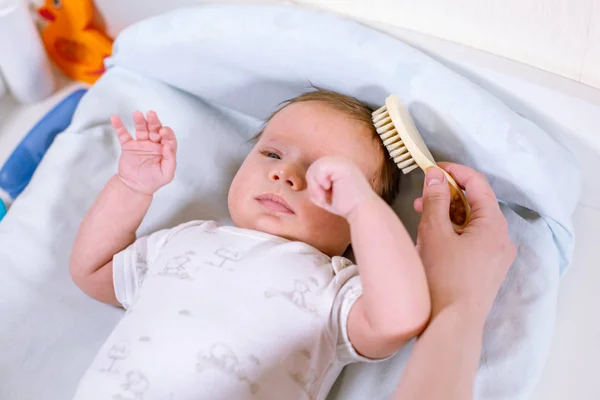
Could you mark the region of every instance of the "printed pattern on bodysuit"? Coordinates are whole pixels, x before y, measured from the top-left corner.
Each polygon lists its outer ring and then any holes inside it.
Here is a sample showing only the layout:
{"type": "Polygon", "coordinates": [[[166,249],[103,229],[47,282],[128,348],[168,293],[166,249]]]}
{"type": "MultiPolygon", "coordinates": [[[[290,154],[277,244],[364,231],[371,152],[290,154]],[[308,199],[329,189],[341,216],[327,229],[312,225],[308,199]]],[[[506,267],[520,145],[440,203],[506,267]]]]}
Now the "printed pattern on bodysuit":
{"type": "MultiPolygon", "coordinates": [[[[274,358],[264,361],[260,349],[252,350],[242,348],[225,335],[222,340],[204,341],[187,350],[184,357],[192,358],[193,372],[199,376],[220,375],[224,381],[236,385],[250,397],[260,398],[261,393],[270,393],[261,382],[261,375],[265,369],[279,371],[291,382],[285,385],[296,385],[308,399],[317,398],[325,375],[333,366],[323,364],[325,359],[313,355],[317,348],[308,343],[279,356],[279,365],[274,365],[274,358]]],[[[168,252],[155,253],[151,260],[147,242],[137,248],[148,252],[127,258],[132,262],[125,267],[135,270],[138,286],[150,281],[156,286],[160,280],[168,281],[175,288],[181,286],[182,291],[190,290],[196,283],[201,284],[207,272],[220,279],[230,280],[249,267],[243,260],[248,250],[239,245],[229,246],[215,239],[220,235],[219,229],[214,227],[202,231],[203,238],[197,235],[194,240],[203,242],[202,252],[195,248],[170,247],[168,252]]],[[[287,322],[309,317],[309,321],[324,321],[314,336],[322,340],[322,329],[328,329],[331,309],[322,306],[323,302],[332,302],[331,293],[325,298],[332,275],[332,259],[315,250],[301,250],[294,254],[294,260],[303,259],[307,261],[295,261],[300,268],[297,272],[286,273],[287,280],[278,278],[270,285],[267,280],[259,296],[264,304],[258,308],[278,310],[287,322]],[[300,272],[314,270],[315,276],[300,272]]],[[[104,352],[97,357],[97,371],[118,381],[118,388],[111,395],[113,400],[143,400],[147,397],[152,398],[152,372],[146,370],[144,365],[138,363],[132,353],[145,350],[138,347],[158,344],[154,336],[138,331],[128,340],[119,339],[106,344],[104,352]]],[[[193,303],[184,301],[172,304],[166,312],[179,320],[168,323],[175,326],[182,323],[187,326],[198,318],[203,318],[205,313],[196,310],[193,303]]],[[[139,313],[135,297],[127,300],[133,305],[128,309],[125,319],[144,317],[139,313]]],[[[294,268],[284,263],[272,271],[277,271],[281,268],[294,268]]],[[[249,245],[255,246],[256,239],[248,241],[249,245]]],[[[335,353],[335,342],[328,352],[335,353]]],[[[139,290],[128,291],[137,297],[139,290]]],[[[277,340],[278,334],[274,331],[272,340],[277,340]]],[[[284,328],[286,323],[282,321],[280,326],[284,328]]]]}

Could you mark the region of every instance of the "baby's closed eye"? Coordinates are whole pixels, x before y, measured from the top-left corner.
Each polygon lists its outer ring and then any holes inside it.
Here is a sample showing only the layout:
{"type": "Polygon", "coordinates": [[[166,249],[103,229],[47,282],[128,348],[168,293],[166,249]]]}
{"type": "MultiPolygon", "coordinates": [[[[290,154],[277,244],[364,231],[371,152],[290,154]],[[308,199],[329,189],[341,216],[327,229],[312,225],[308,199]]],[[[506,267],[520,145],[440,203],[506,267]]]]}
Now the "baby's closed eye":
{"type": "Polygon", "coordinates": [[[267,157],[275,159],[281,159],[280,155],[277,153],[273,151],[264,150],[260,152],[267,157]]]}

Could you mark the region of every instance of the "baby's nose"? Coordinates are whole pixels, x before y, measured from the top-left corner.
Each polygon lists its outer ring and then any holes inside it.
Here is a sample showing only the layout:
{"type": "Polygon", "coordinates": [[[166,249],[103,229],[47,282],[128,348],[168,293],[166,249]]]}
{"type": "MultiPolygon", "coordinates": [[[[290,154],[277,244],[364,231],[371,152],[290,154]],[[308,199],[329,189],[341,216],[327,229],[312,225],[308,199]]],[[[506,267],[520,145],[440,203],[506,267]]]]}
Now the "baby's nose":
{"type": "Polygon", "coordinates": [[[278,169],[270,172],[269,177],[270,181],[275,183],[276,182],[283,183],[289,186],[293,190],[297,191],[303,189],[304,184],[303,179],[299,174],[294,172],[289,169],[278,169]]]}

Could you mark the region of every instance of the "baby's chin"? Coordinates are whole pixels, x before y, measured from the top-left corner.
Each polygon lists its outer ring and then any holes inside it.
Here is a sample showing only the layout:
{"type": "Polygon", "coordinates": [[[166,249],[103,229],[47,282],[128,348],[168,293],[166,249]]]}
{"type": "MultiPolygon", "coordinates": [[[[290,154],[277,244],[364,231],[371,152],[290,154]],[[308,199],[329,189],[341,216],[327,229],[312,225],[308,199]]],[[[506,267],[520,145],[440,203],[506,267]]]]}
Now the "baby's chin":
{"type": "Polygon", "coordinates": [[[250,215],[247,214],[239,215],[235,219],[232,214],[232,219],[236,227],[258,231],[293,241],[303,241],[300,234],[301,228],[298,221],[293,220],[297,215],[284,215],[280,216],[267,213],[257,213],[250,215]]]}
{"type": "Polygon", "coordinates": [[[290,240],[299,240],[294,233],[294,222],[289,220],[288,218],[284,218],[266,213],[262,214],[262,213],[250,219],[249,223],[250,227],[246,229],[252,229],[290,240]]]}

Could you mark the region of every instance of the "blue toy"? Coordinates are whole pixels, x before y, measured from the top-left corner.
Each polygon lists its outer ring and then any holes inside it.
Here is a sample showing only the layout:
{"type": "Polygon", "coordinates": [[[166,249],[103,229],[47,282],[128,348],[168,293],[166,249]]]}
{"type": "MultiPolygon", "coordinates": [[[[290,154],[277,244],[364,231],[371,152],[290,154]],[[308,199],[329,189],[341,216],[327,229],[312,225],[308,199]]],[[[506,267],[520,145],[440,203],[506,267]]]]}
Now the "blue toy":
{"type": "Polygon", "coordinates": [[[5,205],[4,204],[2,200],[0,200],[0,222],[6,214],[7,210],[5,205]]]}
{"type": "MultiPolygon", "coordinates": [[[[57,135],[63,131],[70,125],[72,117],[79,102],[88,89],[79,89],[63,100],[41,119],[31,130],[12,153],[0,171],[0,189],[4,190],[13,200],[21,193],[27,185],[45,153],[57,135]]],[[[0,208],[0,216],[3,213],[0,208]]],[[[4,204],[0,207],[5,209],[4,204]]]]}

